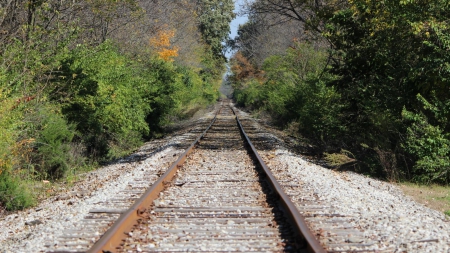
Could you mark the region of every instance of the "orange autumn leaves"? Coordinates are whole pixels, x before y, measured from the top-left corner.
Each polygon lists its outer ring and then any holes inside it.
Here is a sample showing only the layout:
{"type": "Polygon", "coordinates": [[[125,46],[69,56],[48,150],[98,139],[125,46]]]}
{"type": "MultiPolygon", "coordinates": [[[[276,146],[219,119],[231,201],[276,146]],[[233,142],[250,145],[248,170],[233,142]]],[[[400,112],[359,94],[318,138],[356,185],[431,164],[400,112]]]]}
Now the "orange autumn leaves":
{"type": "Polygon", "coordinates": [[[150,39],[150,44],[155,50],[159,57],[165,61],[169,61],[169,62],[173,61],[173,57],[174,57],[178,56],[178,52],[179,48],[176,46],[171,46],[171,44],[170,40],[174,37],[176,31],[172,30],[161,30],[157,32],[156,36],[150,39]]]}

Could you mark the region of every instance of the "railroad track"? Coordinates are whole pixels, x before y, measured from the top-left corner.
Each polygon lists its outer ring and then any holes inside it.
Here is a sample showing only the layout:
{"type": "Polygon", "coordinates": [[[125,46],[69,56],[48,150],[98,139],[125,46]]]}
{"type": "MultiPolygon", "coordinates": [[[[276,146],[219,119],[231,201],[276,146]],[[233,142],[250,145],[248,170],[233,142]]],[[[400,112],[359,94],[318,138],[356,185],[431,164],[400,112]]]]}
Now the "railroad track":
{"type": "MultiPolygon", "coordinates": [[[[57,196],[51,214],[47,214],[41,209],[35,211],[39,218],[27,218],[45,223],[40,225],[26,225],[23,236],[11,239],[20,240],[20,245],[6,252],[175,252],[183,251],[200,252],[324,252],[320,245],[328,252],[448,252],[445,244],[448,240],[439,230],[427,231],[430,218],[436,216],[418,214],[410,226],[404,222],[404,218],[424,210],[414,206],[411,212],[396,211],[393,219],[389,218],[396,207],[408,202],[387,202],[390,206],[370,207],[368,216],[365,207],[361,206],[368,191],[375,190],[374,198],[379,196],[381,188],[389,190],[388,184],[350,174],[316,168],[300,157],[285,149],[283,141],[258,124],[242,111],[236,110],[226,101],[222,101],[220,114],[208,113],[204,117],[186,125],[176,135],[147,144],[131,156],[113,165],[121,170],[120,180],[113,180],[90,196],[57,196]],[[247,144],[245,134],[239,132],[238,125],[242,127],[258,149],[259,155],[252,152],[252,146],[247,144]],[[294,212],[287,211],[289,204],[282,201],[285,196],[295,204],[294,212]],[[296,226],[299,221],[295,209],[299,212],[308,226],[296,226]],[[262,158],[268,164],[273,175],[265,175],[266,166],[259,162],[262,158]],[[357,208],[353,208],[353,195],[361,188],[363,192],[356,195],[357,208]],[[287,195],[276,192],[275,188],[282,188],[287,195]],[[322,191],[322,186],[334,188],[330,191],[322,191]],[[186,159],[182,154],[185,150],[189,154],[186,159]],[[392,231],[404,235],[398,238],[392,231]],[[348,187],[353,187],[355,191],[346,191],[348,187]],[[29,241],[21,243],[29,237],[34,237],[29,241]],[[240,119],[239,124],[235,118],[236,114],[240,119]],[[199,141],[194,145],[189,145],[195,140],[199,141]],[[311,233],[320,241],[319,245],[311,233]],[[395,218],[399,219],[397,228],[395,218]],[[272,181],[273,176],[279,183],[272,181]]],[[[439,228],[445,228],[446,219],[439,228]]],[[[388,198],[396,196],[383,194],[388,198]]]]}
{"type": "MultiPolygon", "coordinates": [[[[173,165],[143,195],[127,212],[117,211],[121,216],[114,224],[88,252],[177,252],[181,251],[228,252],[324,252],[320,245],[309,231],[298,212],[265,166],[246,136],[230,105],[225,101],[207,129],[201,135],[173,165]]],[[[99,211],[111,215],[114,209],[99,211]]]]}
{"type": "MultiPolygon", "coordinates": [[[[283,142],[263,128],[253,120],[244,112],[240,111],[236,111],[236,115],[242,119],[241,122],[247,134],[257,148],[264,161],[268,164],[273,174],[280,184],[284,192],[289,196],[317,239],[327,252],[334,253],[356,252],[361,253],[375,252],[379,253],[402,252],[391,240],[389,243],[383,242],[384,238],[380,238],[364,229],[365,224],[357,220],[358,214],[342,212],[338,206],[330,205],[329,201],[324,201],[322,196],[318,195],[316,189],[305,187],[299,176],[295,175],[295,172],[291,171],[286,163],[276,161],[274,152],[279,146],[283,146],[283,142]]],[[[425,239],[420,242],[430,242],[430,239],[425,239]]],[[[293,168],[296,165],[291,164],[293,168]]],[[[330,180],[330,184],[334,183],[330,180]]]]}
{"type": "Polygon", "coordinates": [[[275,166],[269,170],[251,142],[250,138],[268,163],[266,155],[275,149],[280,140],[264,131],[253,121],[242,112],[233,110],[229,101],[222,101],[217,114],[206,117],[196,123],[176,146],[187,151],[178,158],[161,156],[170,168],[166,171],[149,170],[141,177],[129,182],[129,187],[118,193],[116,198],[100,203],[104,207],[91,210],[77,228],[66,230],[57,247],[46,252],[58,253],[67,252],[178,252],[182,251],[199,252],[325,252],[324,247],[327,252],[388,252],[374,248],[375,241],[367,239],[362,231],[352,224],[352,217],[336,212],[335,208],[306,192],[299,192],[300,183],[291,177],[286,169],[280,169],[275,166]]]}

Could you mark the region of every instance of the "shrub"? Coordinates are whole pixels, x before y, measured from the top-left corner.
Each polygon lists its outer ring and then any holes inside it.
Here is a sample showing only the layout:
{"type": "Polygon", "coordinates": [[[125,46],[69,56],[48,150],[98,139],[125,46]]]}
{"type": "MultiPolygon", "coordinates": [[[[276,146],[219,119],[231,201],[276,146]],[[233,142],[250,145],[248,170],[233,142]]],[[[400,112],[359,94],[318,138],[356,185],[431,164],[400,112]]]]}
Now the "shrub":
{"type": "Polygon", "coordinates": [[[414,179],[422,183],[430,183],[434,182],[441,183],[450,183],[450,135],[444,132],[442,127],[439,123],[443,124],[445,128],[447,122],[445,113],[449,111],[449,103],[438,106],[434,105],[426,100],[419,94],[417,98],[423,105],[424,111],[416,113],[403,109],[402,116],[411,125],[407,128],[406,137],[403,146],[407,152],[416,158],[416,163],[414,166],[414,179]],[[434,118],[435,124],[431,124],[429,118],[434,118]],[[424,114],[428,112],[433,112],[428,117],[424,114]]]}
{"type": "Polygon", "coordinates": [[[70,145],[75,134],[74,127],[68,124],[61,114],[56,111],[56,109],[50,108],[40,108],[37,112],[42,119],[41,120],[35,144],[36,145],[38,161],[38,171],[42,173],[44,177],[59,178],[63,177],[68,170],[73,165],[71,161],[72,159],[70,151],[72,145],[70,145]]]}
{"type": "Polygon", "coordinates": [[[0,202],[6,209],[10,211],[19,210],[26,208],[34,204],[34,199],[27,186],[24,186],[22,181],[18,178],[13,176],[9,173],[4,171],[3,173],[0,173],[0,202]]]}
{"type": "MultiPolygon", "coordinates": [[[[62,67],[64,75],[56,82],[60,82],[70,97],[66,97],[62,109],[63,114],[75,125],[87,147],[88,155],[95,158],[103,158],[108,155],[111,145],[123,150],[130,145],[121,146],[121,143],[139,143],[143,134],[147,134],[149,130],[144,118],[150,111],[151,101],[146,97],[151,80],[144,80],[142,67],[134,64],[124,56],[119,54],[117,50],[109,41],[97,47],[92,49],[81,46],[75,49],[67,60],[65,60],[62,67]]],[[[55,101],[61,97],[53,97],[55,101]]]]}
{"type": "MultiPolygon", "coordinates": [[[[233,66],[234,75],[231,79],[234,83],[235,90],[234,95],[239,104],[268,111],[281,125],[287,125],[294,120],[298,122],[300,132],[311,139],[322,142],[328,141],[339,135],[341,131],[339,113],[343,105],[339,101],[340,96],[333,87],[328,87],[327,83],[331,81],[336,77],[326,73],[322,73],[326,64],[326,53],[315,49],[310,45],[303,43],[296,43],[294,48],[289,48],[284,56],[271,56],[265,60],[261,72],[255,71],[259,75],[242,75],[242,62],[247,62],[239,55],[235,62],[240,66],[233,66]],[[264,73],[264,81],[259,81],[260,73],[264,73]]],[[[248,65],[245,69],[251,69],[248,65]]]]}
{"type": "Polygon", "coordinates": [[[15,163],[15,158],[13,152],[15,149],[16,143],[18,136],[18,130],[22,124],[23,119],[22,115],[15,110],[12,109],[15,104],[13,98],[8,98],[4,91],[0,90],[0,152],[0,174],[4,171],[10,170],[14,167],[15,163]]]}
{"type": "Polygon", "coordinates": [[[253,108],[257,109],[263,107],[265,100],[264,101],[264,96],[265,88],[261,83],[254,79],[250,79],[241,89],[235,89],[234,96],[238,104],[251,108],[253,108]]]}

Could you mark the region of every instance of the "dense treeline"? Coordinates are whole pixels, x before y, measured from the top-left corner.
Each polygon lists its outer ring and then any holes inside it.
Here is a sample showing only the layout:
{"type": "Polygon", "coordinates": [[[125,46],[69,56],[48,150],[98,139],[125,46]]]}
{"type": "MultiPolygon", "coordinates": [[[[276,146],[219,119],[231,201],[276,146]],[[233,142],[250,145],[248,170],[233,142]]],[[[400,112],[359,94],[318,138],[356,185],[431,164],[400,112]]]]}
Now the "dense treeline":
{"type": "Polygon", "coordinates": [[[122,0],[118,1],[100,0],[72,1],[41,1],[7,0],[0,4],[0,205],[12,210],[25,207],[33,204],[33,196],[24,182],[64,178],[80,168],[121,156],[134,149],[144,141],[161,134],[162,128],[172,119],[185,117],[216,100],[225,62],[220,43],[229,32],[229,23],[233,17],[233,1],[206,0],[176,1],[162,0],[154,1],[122,0]]]}
{"type": "Polygon", "coordinates": [[[298,131],[324,152],[340,152],[357,159],[358,163],[352,164],[357,170],[392,180],[412,180],[424,183],[449,183],[450,179],[450,33],[450,5],[448,1],[438,0],[381,1],[377,0],[319,1],[270,1],[260,0],[248,5],[249,23],[240,28],[239,37],[232,43],[240,50],[233,58],[233,73],[232,80],[236,89],[235,94],[239,103],[270,112],[282,126],[295,125],[298,131]],[[295,36],[288,47],[273,49],[273,54],[262,59],[257,54],[264,41],[251,39],[265,34],[265,27],[261,19],[280,30],[284,29],[284,22],[297,22],[299,32],[310,36],[295,36]]]}

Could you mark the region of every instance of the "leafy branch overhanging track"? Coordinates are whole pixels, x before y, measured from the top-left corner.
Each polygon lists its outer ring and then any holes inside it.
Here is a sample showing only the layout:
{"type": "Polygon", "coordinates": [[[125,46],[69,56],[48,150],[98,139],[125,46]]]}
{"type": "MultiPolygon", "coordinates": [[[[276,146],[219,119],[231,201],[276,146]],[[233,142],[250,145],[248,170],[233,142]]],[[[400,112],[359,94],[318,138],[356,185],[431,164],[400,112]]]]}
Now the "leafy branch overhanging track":
{"type": "Polygon", "coordinates": [[[123,214],[92,248],[88,252],[126,252],[130,250],[142,252],[162,252],[199,251],[218,252],[222,251],[259,252],[326,252],[312,234],[298,211],[284,192],[258,154],[245,133],[239,120],[227,101],[221,101],[221,107],[209,126],[164,174],[144,194],[127,212],[123,214]],[[188,161],[183,166],[188,154],[191,154],[188,161]]]}

